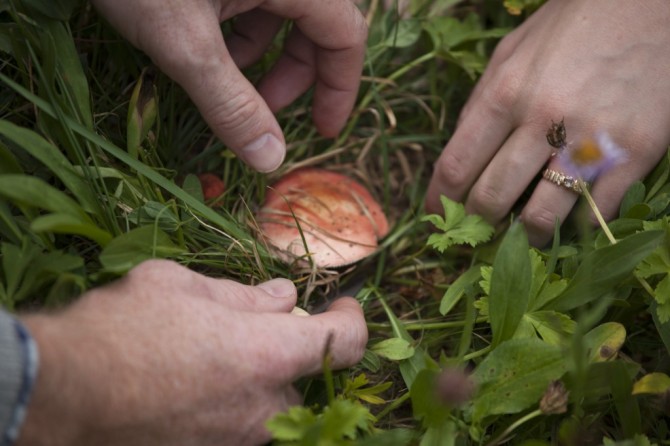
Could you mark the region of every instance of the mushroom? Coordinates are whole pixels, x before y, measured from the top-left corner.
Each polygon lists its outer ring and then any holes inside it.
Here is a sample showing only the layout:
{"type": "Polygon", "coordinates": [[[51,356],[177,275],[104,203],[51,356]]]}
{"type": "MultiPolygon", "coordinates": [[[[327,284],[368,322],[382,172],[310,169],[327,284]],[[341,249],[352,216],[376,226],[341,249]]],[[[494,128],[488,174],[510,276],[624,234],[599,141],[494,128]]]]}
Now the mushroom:
{"type": "Polygon", "coordinates": [[[378,245],[378,240],[386,235],[389,229],[387,220],[380,206],[363,186],[350,177],[320,168],[303,168],[294,171],[283,177],[268,190],[265,202],[256,215],[262,236],[278,250],[278,255],[287,262],[308,255],[317,267],[339,267],[354,263],[373,253],[378,245]]]}
{"type": "Polygon", "coordinates": [[[198,175],[201,186],[204,200],[212,206],[220,206],[224,203],[220,198],[225,191],[225,185],[220,177],[212,173],[202,173],[198,175]]]}

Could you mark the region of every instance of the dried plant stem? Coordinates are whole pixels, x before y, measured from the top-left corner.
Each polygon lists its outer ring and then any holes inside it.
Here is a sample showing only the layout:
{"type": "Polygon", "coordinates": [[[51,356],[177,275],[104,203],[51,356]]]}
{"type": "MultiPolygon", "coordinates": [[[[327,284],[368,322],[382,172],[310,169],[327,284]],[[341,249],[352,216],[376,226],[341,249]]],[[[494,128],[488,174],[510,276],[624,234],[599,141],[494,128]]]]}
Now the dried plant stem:
{"type": "MultiPolygon", "coordinates": [[[[581,179],[578,180],[584,196],[595,215],[601,227],[611,244],[613,245],[617,243],[616,239],[613,235],[599,210],[589,191],[586,183],[581,179]]],[[[653,289],[645,279],[634,274],[635,277],[645,290],[655,299],[655,294],[653,289]]]]}
{"type": "Polygon", "coordinates": [[[615,244],[618,242],[613,235],[603,217],[591,195],[588,189],[588,186],[584,180],[578,179],[579,184],[581,188],[583,195],[587,201],[598,221],[601,227],[611,244],[615,244]]]}

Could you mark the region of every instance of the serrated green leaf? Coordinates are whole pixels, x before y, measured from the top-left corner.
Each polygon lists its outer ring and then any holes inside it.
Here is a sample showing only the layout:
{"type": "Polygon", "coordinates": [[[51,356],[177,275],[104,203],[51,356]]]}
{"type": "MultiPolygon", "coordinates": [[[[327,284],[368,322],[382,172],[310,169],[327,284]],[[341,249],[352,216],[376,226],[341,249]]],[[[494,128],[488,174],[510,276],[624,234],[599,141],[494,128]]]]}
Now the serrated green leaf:
{"type": "Polygon", "coordinates": [[[321,432],[323,440],[356,439],[358,430],[368,431],[368,425],[372,417],[368,409],[356,402],[344,399],[340,399],[332,402],[329,406],[325,408],[322,417],[323,428],[321,432]]]}
{"type": "Polygon", "coordinates": [[[442,253],[451,246],[459,244],[468,244],[475,246],[482,242],[488,241],[494,233],[494,228],[483,220],[480,216],[474,215],[465,215],[465,209],[463,205],[447,198],[444,196],[440,197],[445,213],[445,217],[443,218],[437,215],[430,215],[422,217],[422,221],[427,221],[431,223],[443,233],[432,233],[428,239],[427,244],[442,253]]]}
{"type": "Polygon", "coordinates": [[[270,432],[275,440],[286,441],[297,441],[303,438],[307,432],[317,421],[317,416],[313,413],[311,409],[301,406],[294,406],[289,408],[287,412],[283,412],[276,415],[265,423],[266,427],[270,432]]]}

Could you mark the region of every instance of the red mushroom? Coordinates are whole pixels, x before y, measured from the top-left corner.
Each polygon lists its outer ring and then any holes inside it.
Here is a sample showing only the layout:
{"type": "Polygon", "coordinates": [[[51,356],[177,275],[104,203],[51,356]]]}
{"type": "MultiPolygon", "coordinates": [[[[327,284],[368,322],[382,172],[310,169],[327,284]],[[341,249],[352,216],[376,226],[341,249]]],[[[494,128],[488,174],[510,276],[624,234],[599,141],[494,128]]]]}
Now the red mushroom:
{"type": "Polygon", "coordinates": [[[278,249],[280,256],[288,261],[307,255],[318,267],[337,267],[354,263],[373,253],[378,245],[377,241],[388,233],[388,223],[380,206],[363,186],[345,175],[318,168],[304,168],[292,172],[282,178],[269,189],[265,202],[258,213],[257,218],[262,234],[271,245],[278,249]]]}
{"type": "MultiPolygon", "coordinates": [[[[209,203],[212,200],[219,198],[225,191],[225,185],[221,178],[212,173],[202,173],[198,175],[200,181],[204,200],[209,203]]],[[[218,206],[222,204],[222,200],[216,200],[211,202],[211,206],[218,206]]]]}

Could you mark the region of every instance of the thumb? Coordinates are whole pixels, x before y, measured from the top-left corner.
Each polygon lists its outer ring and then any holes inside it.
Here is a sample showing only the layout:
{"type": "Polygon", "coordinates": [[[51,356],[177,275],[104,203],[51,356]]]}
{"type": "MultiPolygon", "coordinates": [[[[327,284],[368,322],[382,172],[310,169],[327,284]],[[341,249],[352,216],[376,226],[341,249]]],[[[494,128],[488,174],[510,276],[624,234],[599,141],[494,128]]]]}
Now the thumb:
{"type": "Polygon", "coordinates": [[[220,51],[213,56],[210,67],[192,67],[190,75],[177,74],[173,76],[182,86],[191,98],[214,133],[249,166],[260,172],[270,172],[279,167],[284,159],[286,151],[283,134],[274,116],[265,102],[250,82],[241,74],[221,41],[220,51]]]}
{"type": "Polygon", "coordinates": [[[151,20],[137,39],[139,45],[162,71],[182,86],[195,104],[214,133],[247,164],[258,171],[267,172],[274,170],[282,163],[286,150],[282,130],[265,101],[250,82],[240,72],[226,47],[216,13],[210,2],[197,2],[198,7],[189,7],[189,2],[169,2],[157,11],[157,18],[151,20]],[[161,19],[161,12],[166,16],[161,19]]]}

